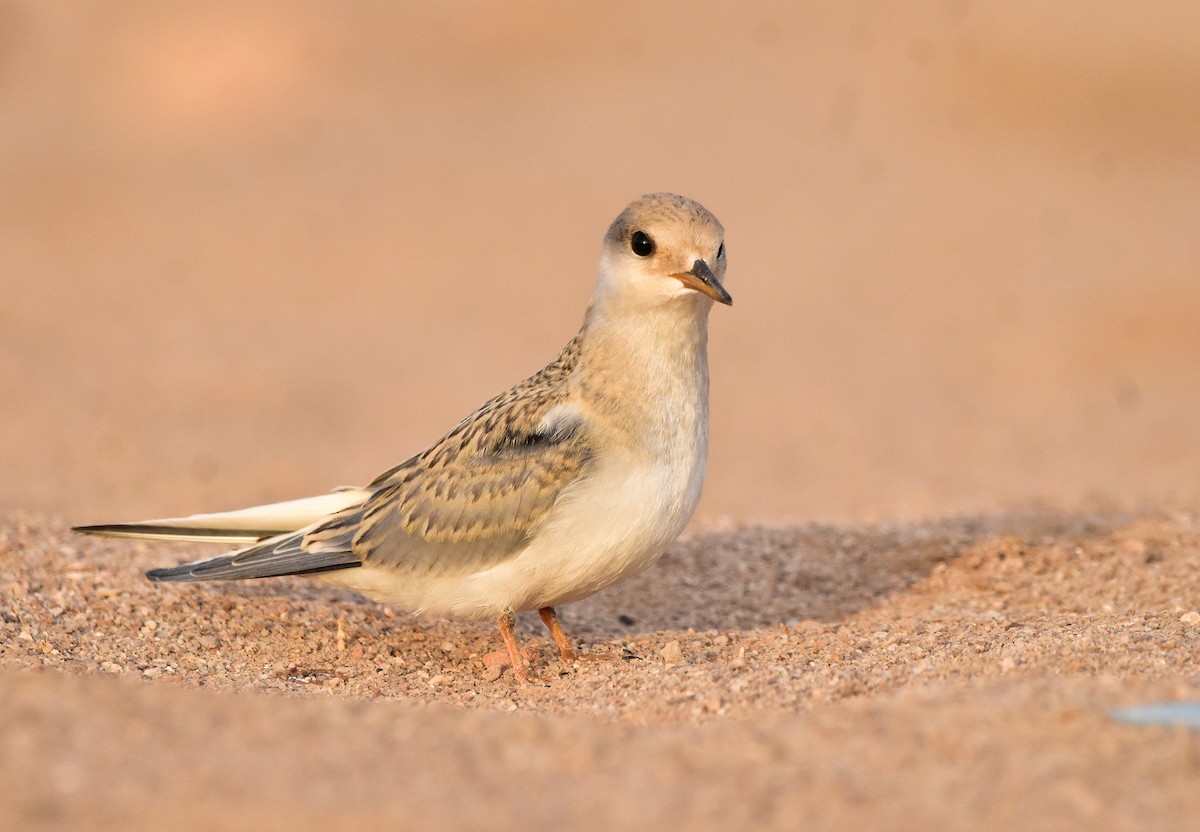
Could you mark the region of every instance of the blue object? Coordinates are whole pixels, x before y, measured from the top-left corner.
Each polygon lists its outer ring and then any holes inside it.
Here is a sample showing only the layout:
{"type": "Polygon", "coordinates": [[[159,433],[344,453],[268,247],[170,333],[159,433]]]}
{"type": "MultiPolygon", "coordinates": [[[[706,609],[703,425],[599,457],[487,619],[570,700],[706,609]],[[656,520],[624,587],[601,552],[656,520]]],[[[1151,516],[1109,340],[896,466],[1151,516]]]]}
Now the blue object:
{"type": "Polygon", "coordinates": [[[1171,702],[1150,703],[1121,708],[1110,709],[1110,715],[1117,720],[1132,725],[1148,725],[1181,726],[1200,731],[1200,701],[1176,701],[1171,702]]]}

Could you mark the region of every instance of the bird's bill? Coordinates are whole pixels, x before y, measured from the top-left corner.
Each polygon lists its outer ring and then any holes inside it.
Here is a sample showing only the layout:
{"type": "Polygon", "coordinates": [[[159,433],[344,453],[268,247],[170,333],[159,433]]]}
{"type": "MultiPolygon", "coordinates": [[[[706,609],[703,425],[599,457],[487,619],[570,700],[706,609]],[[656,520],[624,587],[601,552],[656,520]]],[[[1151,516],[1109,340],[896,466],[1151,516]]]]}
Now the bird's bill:
{"type": "Polygon", "coordinates": [[[725,305],[732,305],[732,298],[703,260],[696,260],[692,269],[687,272],[671,275],[676,279],[680,281],[686,286],[705,295],[715,301],[725,305]]]}

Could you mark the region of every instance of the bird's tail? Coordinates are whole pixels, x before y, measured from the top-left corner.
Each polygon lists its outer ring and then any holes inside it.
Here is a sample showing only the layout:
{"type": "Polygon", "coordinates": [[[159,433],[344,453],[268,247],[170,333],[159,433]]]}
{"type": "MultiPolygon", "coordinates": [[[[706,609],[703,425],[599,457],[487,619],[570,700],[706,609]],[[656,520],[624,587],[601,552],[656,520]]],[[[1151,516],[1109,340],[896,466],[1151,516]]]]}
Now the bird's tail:
{"type": "Polygon", "coordinates": [[[182,564],[178,566],[150,570],[145,575],[154,582],[182,581],[235,580],[296,575],[309,575],[361,566],[361,561],[349,550],[309,552],[304,547],[304,530],[278,535],[234,552],[207,560],[182,564]]]}
{"type": "Polygon", "coordinates": [[[226,512],[124,523],[77,526],[71,530],[84,534],[115,537],[183,541],[218,542],[233,544],[252,543],[292,532],[321,521],[340,511],[357,506],[366,500],[371,492],[358,488],[346,488],[323,495],[226,512]]]}

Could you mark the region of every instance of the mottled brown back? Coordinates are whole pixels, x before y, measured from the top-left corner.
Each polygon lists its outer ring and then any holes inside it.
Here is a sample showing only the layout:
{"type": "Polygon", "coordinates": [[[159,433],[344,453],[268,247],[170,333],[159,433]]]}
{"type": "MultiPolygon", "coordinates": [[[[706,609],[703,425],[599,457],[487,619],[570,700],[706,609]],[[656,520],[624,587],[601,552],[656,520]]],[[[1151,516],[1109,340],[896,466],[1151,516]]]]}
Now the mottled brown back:
{"type": "Polygon", "coordinates": [[[570,377],[579,360],[581,337],[577,335],[551,364],[519,385],[489,401],[428,450],[381,475],[370,485],[374,493],[362,506],[342,512],[296,541],[298,548],[312,555],[348,551],[361,561],[419,575],[464,574],[508,560],[519,553],[567,485],[585,474],[592,453],[579,421],[566,414],[551,425],[542,425],[548,413],[568,399],[570,377]]]}

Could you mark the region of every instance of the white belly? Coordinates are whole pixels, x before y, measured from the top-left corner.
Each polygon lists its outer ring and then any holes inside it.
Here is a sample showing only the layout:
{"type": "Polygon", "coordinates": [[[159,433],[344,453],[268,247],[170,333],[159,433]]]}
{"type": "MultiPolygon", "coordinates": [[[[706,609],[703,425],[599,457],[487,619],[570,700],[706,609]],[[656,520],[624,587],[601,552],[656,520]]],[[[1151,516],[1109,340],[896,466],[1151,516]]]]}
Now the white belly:
{"type": "Polygon", "coordinates": [[[567,498],[529,548],[513,561],[472,577],[484,594],[498,589],[512,610],[524,610],[564,604],[582,599],[652,564],[679,534],[695,510],[703,477],[703,461],[697,470],[683,472],[664,466],[614,473],[600,471],[567,498]]]}

